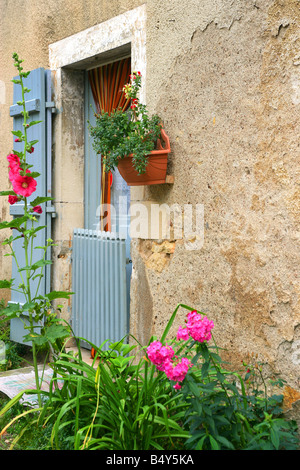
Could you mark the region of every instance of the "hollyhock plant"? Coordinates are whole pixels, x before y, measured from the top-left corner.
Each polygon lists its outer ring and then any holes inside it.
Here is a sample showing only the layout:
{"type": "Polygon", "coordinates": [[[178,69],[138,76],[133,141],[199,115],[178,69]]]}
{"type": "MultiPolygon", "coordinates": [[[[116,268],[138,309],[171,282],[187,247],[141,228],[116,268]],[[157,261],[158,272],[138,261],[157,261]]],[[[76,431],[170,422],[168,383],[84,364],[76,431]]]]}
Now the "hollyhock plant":
{"type": "Polygon", "coordinates": [[[28,140],[27,130],[42,121],[32,120],[28,123],[29,114],[26,110],[26,103],[25,94],[31,91],[23,84],[30,72],[24,72],[18,55],[13,53],[14,65],[18,70],[18,76],[11,82],[21,86],[21,99],[17,104],[23,108],[21,113],[23,117],[22,130],[12,130],[15,142],[23,142],[23,150],[14,150],[7,156],[9,177],[13,190],[0,191],[0,196],[8,196],[8,203],[12,205],[21,200],[20,209],[23,213],[9,221],[0,221],[0,229],[10,229],[18,232],[15,237],[13,233],[3,241],[3,245],[7,245],[10,249],[10,254],[13,260],[14,266],[17,270],[19,279],[4,280],[0,280],[0,288],[10,288],[18,293],[18,299],[22,298],[23,302],[11,302],[1,310],[1,314],[9,319],[18,318],[19,323],[24,322],[24,342],[32,343],[32,350],[33,364],[39,407],[42,407],[41,392],[41,382],[38,369],[37,348],[48,344],[52,351],[62,350],[59,342],[70,335],[70,327],[64,327],[56,317],[54,309],[51,304],[52,300],[59,298],[68,298],[72,293],[60,291],[54,291],[41,295],[40,290],[40,282],[44,275],[45,266],[52,263],[46,257],[47,250],[54,245],[52,239],[48,238],[44,246],[35,246],[37,232],[47,227],[41,226],[34,214],[42,214],[41,204],[52,199],[51,197],[39,195],[30,202],[26,199],[37,190],[37,183],[36,178],[41,175],[36,171],[29,171],[34,166],[26,161],[27,153],[33,153],[36,140],[28,140]],[[15,249],[15,243],[19,238],[23,239],[22,247],[24,255],[18,259],[19,251],[15,249]],[[43,253],[38,260],[34,255],[34,248],[42,249],[43,253]],[[39,282],[37,286],[31,282],[39,276],[39,282]],[[20,263],[26,263],[23,267],[20,263]]]}

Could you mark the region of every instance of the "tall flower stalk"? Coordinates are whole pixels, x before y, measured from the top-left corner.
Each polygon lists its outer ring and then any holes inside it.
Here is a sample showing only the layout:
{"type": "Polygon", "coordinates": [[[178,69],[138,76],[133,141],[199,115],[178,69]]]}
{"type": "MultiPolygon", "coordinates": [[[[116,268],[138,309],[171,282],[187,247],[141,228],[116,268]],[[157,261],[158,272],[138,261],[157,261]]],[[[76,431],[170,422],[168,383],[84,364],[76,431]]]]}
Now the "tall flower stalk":
{"type": "Polygon", "coordinates": [[[8,246],[12,257],[17,267],[21,282],[16,286],[13,279],[0,281],[0,288],[8,288],[22,294],[25,303],[9,303],[2,313],[7,319],[18,318],[24,323],[24,329],[28,331],[23,340],[32,344],[33,365],[39,405],[41,407],[41,380],[39,376],[37,356],[38,347],[48,345],[52,353],[58,352],[62,345],[63,340],[70,335],[70,328],[60,322],[51,304],[54,299],[61,298],[68,298],[71,293],[53,291],[43,296],[39,294],[39,287],[44,276],[44,267],[52,262],[46,259],[46,254],[49,248],[54,245],[52,239],[48,239],[45,246],[35,246],[36,233],[45,227],[36,226],[36,213],[42,213],[41,204],[53,198],[47,197],[37,197],[29,203],[29,199],[36,190],[39,173],[32,171],[32,166],[27,161],[27,153],[32,154],[37,140],[28,140],[28,129],[42,121],[29,120],[29,114],[26,110],[26,104],[25,95],[31,91],[23,84],[30,72],[23,72],[22,62],[17,53],[13,54],[14,65],[18,71],[18,78],[11,80],[22,89],[22,99],[16,103],[22,107],[23,125],[23,130],[12,131],[16,142],[23,142],[23,151],[15,151],[7,156],[9,174],[12,190],[1,191],[0,195],[7,196],[9,204],[21,203],[23,208],[23,215],[8,222],[0,222],[0,229],[12,229],[12,235],[5,239],[3,244],[8,246]],[[13,243],[22,238],[23,244],[25,266],[21,266],[13,243]],[[34,249],[42,249],[42,258],[34,262],[33,257],[34,249]],[[33,284],[38,281],[37,287],[33,284]],[[28,323],[23,319],[28,318],[28,323]]]}

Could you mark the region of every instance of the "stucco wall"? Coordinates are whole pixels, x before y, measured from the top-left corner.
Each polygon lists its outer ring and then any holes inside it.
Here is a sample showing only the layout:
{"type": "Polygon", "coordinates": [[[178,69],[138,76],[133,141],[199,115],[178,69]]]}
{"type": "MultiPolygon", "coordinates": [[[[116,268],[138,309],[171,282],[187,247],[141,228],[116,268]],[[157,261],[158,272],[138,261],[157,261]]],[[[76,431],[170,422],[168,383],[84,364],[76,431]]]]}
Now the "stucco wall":
{"type": "MultiPolygon", "coordinates": [[[[204,204],[204,243],[200,250],[187,250],[183,240],[174,238],[167,245],[160,240],[136,239],[132,241],[133,270],[131,296],[131,331],[145,342],[152,333],[160,334],[178,302],[206,312],[215,322],[215,336],[219,345],[227,349],[227,355],[237,366],[250,353],[257,353],[260,360],[268,364],[265,369],[269,375],[281,374],[296,393],[300,386],[299,243],[299,118],[300,111],[299,0],[253,0],[248,2],[227,0],[133,1],[85,1],[43,2],[19,1],[23,25],[16,34],[12,21],[15,11],[10,2],[1,0],[0,39],[0,78],[6,87],[5,100],[0,89],[0,141],[3,166],[11,144],[9,132],[11,124],[8,114],[12,88],[9,80],[14,72],[10,53],[15,50],[25,59],[27,69],[48,65],[48,45],[145,3],[147,7],[147,104],[162,116],[172,147],[168,171],[175,177],[174,185],[140,188],[132,192],[133,200],[161,204],[204,204]]],[[[1,172],[1,187],[7,187],[7,172],[1,172]]],[[[62,270],[68,270],[68,261],[61,256],[62,270]]],[[[74,207],[65,205],[65,209],[72,219],[74,207]]],[[[60,241],[66,248],[69,242],[66,234],[60,241]]],[[[2,264],[2,277],[10,267],[2,264]]],[[[66,224],[59,233],[71,231],[66,224]]],[[[2,217],[8,209],[2,202],[2,217]]],[[[184,320],[179,314],[178,324],[184,320]]],[[[78,154],[82,158],[80,144],[78,154]]]]}

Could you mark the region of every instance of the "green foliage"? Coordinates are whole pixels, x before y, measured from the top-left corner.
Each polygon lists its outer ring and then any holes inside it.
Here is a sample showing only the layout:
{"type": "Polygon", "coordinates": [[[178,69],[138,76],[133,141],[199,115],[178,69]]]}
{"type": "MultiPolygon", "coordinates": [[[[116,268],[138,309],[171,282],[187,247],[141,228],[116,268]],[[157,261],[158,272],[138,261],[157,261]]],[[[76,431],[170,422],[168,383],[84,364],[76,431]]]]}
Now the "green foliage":
{"type": "Polygon", "coordinates": [[[163,449],[163,443],[169,447],[175,446],[179,439],[185,439],[189,435],[181,426],[185,405],[181,400],[181,395],[175,392],[163,374],[156,374],[153,366],[144,357],[134,365],[135,355],[128,355],[135,347],[121,341],[109,345],[108,352],[99,347],[98,353],[100,360],[97,368],[84,363],[80,357],[75,357],[69,354],[61,354],[60,359],[55,362],[55,374],[59,379],[63,378],[63,387],[50,393],[40,417],[41,423],[51,423],[52,427],[51,444],[54,449],[63,449],[71,445],[74,450],[85,449],[134,450],[163,449]],[[62,439],[68,429],[68,439],[62,439]]]}
{"type": "Polygon", "coordinates": [[[117,167],[119,159],[132,154],[133,160],[133,165],[139,174],[145,173],[150,152],[154,150],[156,141],[160,137],[161,125],[161,120],[158,115],[153,115],[150,119],[146,106],[140,103],[137,97],[139,89],[141,85],[141,76],[134,73],[131,77],[131,84],[125,85],[126,94],[127,98],[131,100],[131,107],[126,111],[119,109],[114,109],[111,113],[105,112],[96,115],[96,123],[94,127],[90,126],[90,133],[94,140],[93,145],[95,151],[102,156],[105,169],[107,172],[117,167]]]}
{"type": "MultiPolygon", "coordinates": [[[[262,387],[262,393],[256,393],[248,386],[249,372],[243,379],[240,371],[234,372],[226,369],[216,346],[192,341],[168,341],[176,350],[176,356],[184,355],[191,358],[193,365],[189,370],[180,389],[176,391],[164,372],[156,369],[147,357],[145,348],[137,343],[127,345],[126,338],[114,343],[104,342],[97,350],[97,355],[91,365],[84,362],[80,354],[61,353],[59,358],[52,363],[53,377],[49,390],[41,392],[44,406],[34,413],[29,411],[22,417],[25,421],[14,441],[23,448],[38,448],[41,444],[39,429],[44,430],[43,438],[48,439],[43,448],[66,450],[208,450],[297,450],[299,445],[296,423],[284,419],[280,405],[283,397],[278,395],[267,396],[262,387]],[[28,432],[34,429],[36,438],[29,446],[26,437],[28,432]]],[[[179,303],[170,319],[162,336],[162,342],[165,342],[176,316],[179,307],[191,309],[179,303]]],[[[0,419],[18,402],[20,395],[0,412],[0,419]]]]}

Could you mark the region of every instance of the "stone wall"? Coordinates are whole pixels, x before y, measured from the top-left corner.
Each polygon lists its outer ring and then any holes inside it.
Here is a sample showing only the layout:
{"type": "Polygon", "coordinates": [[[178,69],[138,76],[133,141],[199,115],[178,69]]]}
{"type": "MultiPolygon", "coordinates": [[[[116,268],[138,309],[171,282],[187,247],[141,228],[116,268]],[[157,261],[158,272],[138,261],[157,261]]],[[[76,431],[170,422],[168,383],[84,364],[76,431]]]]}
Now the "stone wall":
{"type": "MultiPolygon", "coordinates": [[[[187,249],[184,239],[173,236],[169,239],[142,237],[132,239],[131,331],[145,343],[152,334],[160,335],[177,304],[183,303],[206,313],[215,323],[215,336],[218,344],[226,349],[225,356],[237,366],[251,353],[257,354],[260,361],[266,363],[265,374],[284,376],[292,390],[300,390],[299,238],[299,156],[300,72],[299,42],[300,4],[298,0],[206,0],[201,2],[192,0],[156,1],[96,1],[59,2],[52,0],[36,2],[19,1],[22,26],[16,29],[12,21],[15,17],[11,2],[0,0],[2,15],[0,23],[0,140],[2,165],[5,169],[5,155],[11,150],[9,107],[12,97],[12,87],[9,81],[14,73],[10,54],[15,50],[25,59],[26,68],[48,67],[49,45],[145,3],[147,14],[146,32],[147,102],[152,110],[161,115],[171,143],[171,150],[168,173],[174,176],[174,184],[132,189],[132,203],[142,203],[148,211],[152,204],[202,205],[204,209],[204,239],[200,249],[187,249]]],[[[83,202],[56,180],[57,195],[64,195],[57,202],[58,214],[55,229],[60,245],[54,255],[57,269],[56,284],[64,286],[69,285],[69,233],[81,216],[75,208],[83,202]]],[[[65,145],[72,153],[69,160],[61,160],[58,171],[72,167],[75,162],[80,195],[82,191],[81,169],[82,161],[82,142],[73,143],[69,139],[65,145]]],[[[9,271],[9,262],[6,257],[0,267],[3,278],[9,271]]],[[[0,175],[2,188],[7,188],[7,175],[4,170],[0,175]]],[[[2,218],[7,218],[8,206],[2,201],[2,218]]],[[[182,324],[184,312],[180,312],[176,325],[182,324]]],[[[78,106],[73,115],[75,121],[81,113],[78,106]]],[[[68,140],[75,129],[69,128],[68,140]]],[[[56,164],[63,157],[56,154],[56,164]]]]}

